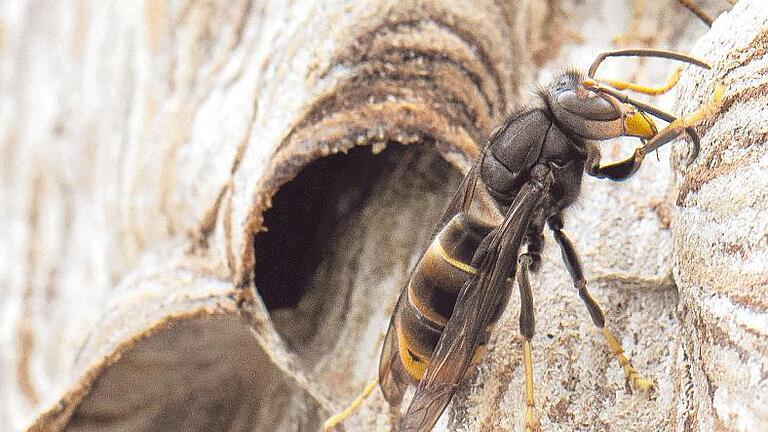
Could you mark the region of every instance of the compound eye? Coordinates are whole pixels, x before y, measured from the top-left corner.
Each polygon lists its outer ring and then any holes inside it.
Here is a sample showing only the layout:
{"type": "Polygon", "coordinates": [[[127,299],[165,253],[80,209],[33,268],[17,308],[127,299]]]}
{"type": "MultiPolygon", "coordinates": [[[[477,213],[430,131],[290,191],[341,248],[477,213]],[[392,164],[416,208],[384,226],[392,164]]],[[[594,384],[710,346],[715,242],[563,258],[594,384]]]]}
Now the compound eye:
{"type": "Polygon", "coordinates": [[[556,99],[558,105],[569,112],[577,115],[588,120],[601,121],[609,121],[618,119],[621,115],[620,111],[615,108],[612,104],[602,97],[592,92],[581,92],[580,94],[573,90],[569,90],[560,93],[556,99]]]}

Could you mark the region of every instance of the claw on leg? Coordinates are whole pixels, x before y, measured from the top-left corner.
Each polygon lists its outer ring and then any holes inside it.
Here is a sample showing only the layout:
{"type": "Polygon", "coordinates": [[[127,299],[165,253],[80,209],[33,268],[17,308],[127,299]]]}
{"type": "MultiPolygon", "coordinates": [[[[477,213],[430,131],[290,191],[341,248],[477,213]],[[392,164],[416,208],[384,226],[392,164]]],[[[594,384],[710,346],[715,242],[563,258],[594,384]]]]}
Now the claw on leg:
{"type": "Polygon", "coordinates": [[[603,327],[602,330],[610,349],[623,369],[626,380],[632,389],[646,393],[649,397],[654,398],[656,390],[656,384],[653,380],[643,377],[634,367],[624,353],[624,349],[607,327],[603,327]]]}
{"type": "Polygon", "coordinates": [[[540,423],[535,411],[533,384],[532,357],[530,341],[526,339],[523,343],[523,355],[525,374],[525,389],[526,405],[524,429],[525,432],[541,432],[540,423]]]}
{"type": "MultiPolygon", "coordinates": [[[[712,118],[720,111],[725,90],[725,86],[721,85],[717,85],[710,101],[686,117],[676,119],[670,123],[642,147],[643,156],[654,151],[660,147],[676,138],[686,131],[691,130],[693,126],[702,121],[712,118]]],[[[694,157],[698,152],[698,147],[694,151],[694,157]]]]}

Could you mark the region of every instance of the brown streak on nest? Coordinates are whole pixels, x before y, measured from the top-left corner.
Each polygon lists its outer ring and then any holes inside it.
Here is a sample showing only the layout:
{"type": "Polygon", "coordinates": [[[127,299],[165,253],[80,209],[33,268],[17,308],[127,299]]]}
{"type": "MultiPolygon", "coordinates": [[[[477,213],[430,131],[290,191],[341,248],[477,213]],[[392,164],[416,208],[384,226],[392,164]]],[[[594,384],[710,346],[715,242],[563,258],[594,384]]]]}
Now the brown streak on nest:
{"type": "Polygon", "coordinates": [[[476,63],[473,58],[466,56],[459,56],[452,52],[450,46],[409,46],[403,41],[388,41],[393,45],[385,44],[374,52],[366,54],[365,58],[354,64],[347,65],[347,67],[356,68],[362,65],[373,64],[377,62],[388,62],[393,64],[389,67],[397,66],[403,59],[408,60],[415,59],[424,60],[428,67],[429,62],[447,64],[454,67],[476,86],[486,103],[488,111],[492,113],[501,103],[498,96],[498,91],[495,87],[485,88],[483,77],[488,73],[481,68],[473,67],[476,63]]]}
{"type": "MultiPolygon", "coordinates": [[[[280,152],[290,145],[303,130],[312,129],[326,118],[336,115],[346,115],[343,111],[350,112],[357,110],[364,110],[366,106],[396,99],[403,101],[413,100],[414,103],[420,103],[424,99],[431,101],[430,107],[450,120],[454,124],[472,132],[477,135],[476,121],[478,113],[464,104],[462,96],[454,94],[450,88],[442,88],[430,77],[411,76],[402,77],[392,76],[386,78],[362,77],[350,81],[331,95],[318,101],[306,116],[289,133],[277,148],[275,152],[280,152]],[[420,93],[424,97],[417,97],[420,93]]],[[[464,99],[469,95],[463,95],[464,99]]]]}
{"type": "MultiPolygon", "coordinates": [[[[506,91],[495,64],[490,55],[471,31],[465,30],[457,26],[449,24],[435,17],[431,17],[427,19],[417,19],[383,23],[358,37],[356,41],[350,48],[348,52],[343,54],[330,64],[327,70],[320,74],[321,78],[325,76],[337,65],[353,66],[371,60],[371,48],[378,38],[390,36],[397,33],[409,31],[418,32],[425,26],[434,25],[451,35],[458,37],[467,47],[470,52],[474,53],[493,82],[498,93],[501,105],[498,111],[503,113],[506,108],[506,91]]],[[[459,58],[451,60],[458,64],[464,63],[459,58]]],[[[448,52],[444,56],[450,57],[452,53],[448,52]]],[[[423,47],[417,51],[424,51],[423,47]]],[[[479,75],[475,71],[473,75],[479,75]]]]}
{"type": "Polygon", "coordinates": [[[281,151],[276,152],[261,178],[258,188],[261,192],[254,200],[245,225],[246,236],[250,239],[241,253],[242,259],[241,267],[236,277],[238,281],[249,280],[252,276],[253,260],[252,235],[261,229],[263,222],[263,214],[271,205],[271,199],[281,185],[295,177],[303,167],[320,157],[348,150],[355,146],[364,145],[373,142],[396,142],[408,144],[428,138],[434,140],[437,150],[451,162],[467,167],[479,154],[479,149],[474,137],[462,128],[455,125],[439,113],[422,105],[394,101],[381,104],[358,107],[349,112],[336,113],[325,118],[320,122],[297,132],[281,151]]]}
{"type": "Polygon", "coordinates": [[[213,206],[204,213],[199,225],[198,231],[192,234],[193,242],[191,246],[192,251],[203,249],[203,250],[208,248],[208,238],[215,228],[222,202],[224,197],[231,189],[231,181],[221,188],[214,202],[213,206]]]}
{"type": "MultiPolygon", "coordinates": [[[[704,323],[704,318],[701,312],[698,308],[691,308],[690,311],[692,315],[690,318],[692,324],[695,332],[697,332],[700,339],[705,340],[705,339],[714,340],[710,337],[708,337],[710,327],[704,323]]],[[[707,389],[708,401],[712,401],[714,396],[714,389],[709,376],[706,370],[706,363],[700,352],[697,364],[700,365],[700,371],[707,389]]],[[[721,331],[716,332],[721,334],[721,331]]]]}
{"type": "Polygon", "coordinates": [[[698,422],[698,408],[694,406],[694,397],[695,393],[693,387],[693,376],[690,369],[690,365],[687,361],[684,366],[685,380],[685,396],[684,402],[687,409],[685,419],[684,417],[683,429],[684,431],[693,430],[693,425],[698,422]]]}
{"type": "Polygon", "coordinates": [[[724,252],[728,255],[735,255],[742,259],[742,260],[746,258],[748,254],[743,245],[738,243],[732,242],[719,243],[719,247],[720,251],[724,252]]]}
{"type": "Polygon", "coordinates": [[[765,291],[765,287],[768,286],[768,275],[764,274],[760,274],[745,276],[740,272],[732,273],[732,278],[728,279],[730,281],[739,280],[739,287],[741,292],[745,294],[741,294],[728,292],[728,298],[734,303],[745,307],[751,310],[766,310],[768,304],[764,298],[746,295],[748,293],[760,293],[765,291]]]}
{"type": "Polygon", "coordinates": [[[738,269],[730,269],[723,266],[709,267],[704,271],[700,265],[701,257],[681,252],[679,261],[680,273],[695,274],[697,278],[696,283],[701,286],[705,286],[713,295],[721,295],[733,303],[751,310],[765,310],[768,306],[768,299],[758,294],[765,292],[763,287],[768,286],[768,275],[762,273],[752,274],[746,274],[738,269]],[[737,286],[732,285],[735,280],[740,281],[737,286]],[[745,295],[746,292],[753,295],[745,295]]]}
{"type": "Polygon", "coordinates": [[[330,94],[317,100],[296,124],[276,150],[280,151],[289,142],[294,132],[317,123],[333,112],[343,110],[350,110],[353,106],[377,102],[393,97],[426,101],[444,114],[452,118],[467,130],[480,129],[489,125],[494,112],[494,104],[483,91],[481,78],[476,71],[471,70],[465,62],[453,59],[448,54],[432,50],[422,49],[418,51],[388,46],[379,51],[375,58],[369,53],[350,67],[358,68],[354,76],[350,77],[330,94]],[[468,84],[456,84],[462,81],[468,84]]]}
{"type": "MultiPolygon", "coordinates": [[[[232,179],[222,186],[213,205],[204,214],[199,224],[197,232],[192,234],[194,240],[193,249],[206,249],[208,238],[214,230],[219,217],[219,213],[225,196],[229,193],[224,215],[227,255],[228,268],[232,272],[234,265],[234,255],[231,249],[231,220],[229,219],[231,210],[231,205],[232,179]]],[[[230,169],[230,174],[234,175],[238,168],[244,152],[247,147],[258,113],[258,101],[254,98],[253,109],[248,128],[239,143],[230,169]]]]}
{"type": "MultiPolygon", "coordinates": [[[[302,160],[301,167],[317,157],[351,149],[354,145],[362,145],[374,142],[395,142],[409,144],[427,137],[432,137],[441,153],[459,152],[468,164],[479,155],[479,148],[470,133],[440,113],[419,104],[395,101],[357,107],[349,112],[336,113],[327,117],[321,122],[296,133],[288,146],[273,157],[273,163],[280,165],[280,161],[303,156],[315,156],[302,160]]],[[[282,175],[278,169],[277,175],[282,175]]]]}
{"type": "MultiPolygon", "coordinates": [[[[478,107],[472,110],[472,118],[475,122],[482,111],[480,107],[484,108],[484,116],[492,115],[494,108],[493,103],[483,91],[481,78],[463,64],[454,60],[440,52],[434,51],[415,51],[393,48],[383,52],[380,57],[356,64],[355,67],[359,69],[359,73],[347,80],[335,93],[342,96],[347,89],[353,85],[357,87],[383,80],[391,80],[394,87],[406,87],[412,84],[416,84],[416,88],[423,87],[430,79],[436,81],[428,87],[438,96],[447,90],[454,92],[468,86],[460,86],[453,81],[440,80],[443,75],[450,74],[455,81],[463,79],[472,83],[476,89],[472,98],[478,100],[478,107]]],[[[300,127],[317,121],[322,114],[322,109],[325,101],[321,99],[296,127],[300,127]]]]}
{"type": "MultiPolygon", "coordinates": [[[[701,364],[701,356],[700,351],[694,360],[696,353],[692,351],[689,338],[679,338],[680,342],[680,348],[682,352],[682,371],[683,375],[680,379],[682,382],[680,387],[675,387],[682,390],[682,400],[683,408],[682,412],[678,412],[676,404],[673,409],[674,418],[683,418],[683,431],[693,430],[693,425],[698,422],[698,406],[696,403],[693,373],[691,369],[693,365],[701,364]]],[[[687,304],[683,303],[678,311],[678,318],[680,322],[685,323],[693,312],[687,304]]]]}
{"type": "MultiPolygon", "coordinates": [[[[513,378],[514,371],[520,367],[522,363],[522,356],[516,358],[511,362],[502,360],[499,367],[494,368],[494,379],[486,381],[494,383],[493,388],[493,394],[492,399],[489,405],[496,407],[497,410],[502,410],[501,405],[513,378]]],[[[487,415],[482,421],[480,428],[483,431],[501,431],[506,430],[501,427],[499,415],[487,415]]]]}
{"type": "Polygon", "coordinates": [[[238,19],[234,27],[234,35],[233,42],[228,52],[232,52],[241,45],[248,18],[250,18],[253,12],[254,0],[246,0],[241,13],[237,14],[238,19]]]}
{"type": "Polygon", "coordinates": [[[722,64],[726,65],[725,71],[720,78],[727,76],[733,70],[746,65],[754,60],[761,59],[768,51],[768,30],[764,30],[759,33],[751,40],[745,46],[739,47],[728,53],[722,64]],[[744,54],[747,54],[742,58],[740,57],[744,54]]]}
{"type": "MultiPolygon", "coordinates": [[[[701,307],[697,306],[695,307],[689,307],[688,318],[698,334],[700,341],[704,341],[708,342],[708,346],[721,348],[724,350],[731,350],[737,353],[740,359],[744,362],[752,356],[752,352],[747,348],[735,342],[728,332],[716,324],[722,323],[724,319],[713,318],[709,312],[702,312],[701,307]],[[705,314],[710,314],[706,318],[705,314]]],[[[753,334],[748,327],[737,324],[740,330],[753,334]]],[[[702,359],[698,359],[703,368],[705,364],[702,359]]],[[[756,336],[761,338],[766,335],[757,334],[756,336]]],[[[710,393],[710,401],[713,395],[710,393]]]]}
{"type": "MultiPolygon", "coordinates": [[[[235,274],[236,268],[236,261],[234,252],[232,246],[232,224],[233,202],[233,194],[229,193],[227,198],[223,216],[223,228],[225,240],[225,244],[227,267],[231,274],[235,274]]],[[[241,285],[244,281],[239,281],[241,285]]]]}

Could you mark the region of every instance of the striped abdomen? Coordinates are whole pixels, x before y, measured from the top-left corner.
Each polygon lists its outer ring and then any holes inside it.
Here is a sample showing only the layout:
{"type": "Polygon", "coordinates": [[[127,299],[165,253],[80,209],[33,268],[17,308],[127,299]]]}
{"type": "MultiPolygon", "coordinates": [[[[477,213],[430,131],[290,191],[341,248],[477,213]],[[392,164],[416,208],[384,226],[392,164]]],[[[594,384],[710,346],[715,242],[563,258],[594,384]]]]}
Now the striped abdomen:
{"type": "MultiPolygon", "coordinates": [[[[458,295],[463,285],[471,278],[475,271],[469,264],[483,237],[489,232],[489,228],[479,228],[467,220],[464,213],[460,213],[455,216],[442,228],[418,263],[407,286],[407,294],[400,297],[395,323],[398,338],[400,359],[412,380],[420,381],[444,327],[451,315],[458,295]]],[[[501,298],[502,302],[490,325],[496,321],[507,300],[501,298]]],[[[484,342],[475,349],[476,359],[484,348],[484,342]]]]}

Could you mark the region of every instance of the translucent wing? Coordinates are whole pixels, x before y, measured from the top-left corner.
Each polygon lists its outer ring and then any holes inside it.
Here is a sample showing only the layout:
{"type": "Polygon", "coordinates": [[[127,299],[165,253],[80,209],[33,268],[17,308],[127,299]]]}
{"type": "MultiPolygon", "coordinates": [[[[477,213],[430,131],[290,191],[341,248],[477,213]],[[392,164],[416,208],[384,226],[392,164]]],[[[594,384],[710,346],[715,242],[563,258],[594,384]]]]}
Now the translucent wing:
{"type": "MultiPolygon", "coordinates": [[[[410,380],[399,356],[399,343],[395,325],[395,321],[402,303],[407,301],[407,285],[401,292],[391,318],[381,354],[379,366],[379,380],[382,391],[388,403],[393,406],[399,405],[410,380]]],[[[476,175],[477,169],[473,167],[465,177],[451,200],[446,207],[440,221],[437,225],[438,230],[459,211],[466,209],[471,202],[477,178],[476,175]]]]}
{"type": "Polygon", "coordinates": [[[402,400],[405,391],[410,382],[406,371],[400,359],[397,333],[395,327],[395,321],[402,302],[407,300],[407,289],[403,289],[400,295],[394,311],[392,315],[384,343],[380,359],[379,368],[379,380],[380,386],[385,398],[390,406],[398,406],[402,400]]]}
{"type": "Polygon", "coordinates": [[[529,180],[520,190],[506,214],[504,222],[490,233],[488,246],[480,256],[476,256],[473,261],[479,271],[461,289],[452,315],[442,333],[423,378],[405,415],[402,419],[399,430],[403,432],[429,432],[446,407],[470,365],[475,349],[479,343],[492,315],[497,307],[507,278],[515,275],[518,251],[534,210],[548,188],[529,180]]]}
{"type": "Polygon", "coordinates": [[[468,173],[465,177],[451,200],[448,204],[437,226],[437,230],[441,229],[458,211],[468,209],[473,197],[477,178],[478,165],[476,164],[468,173]]]}

